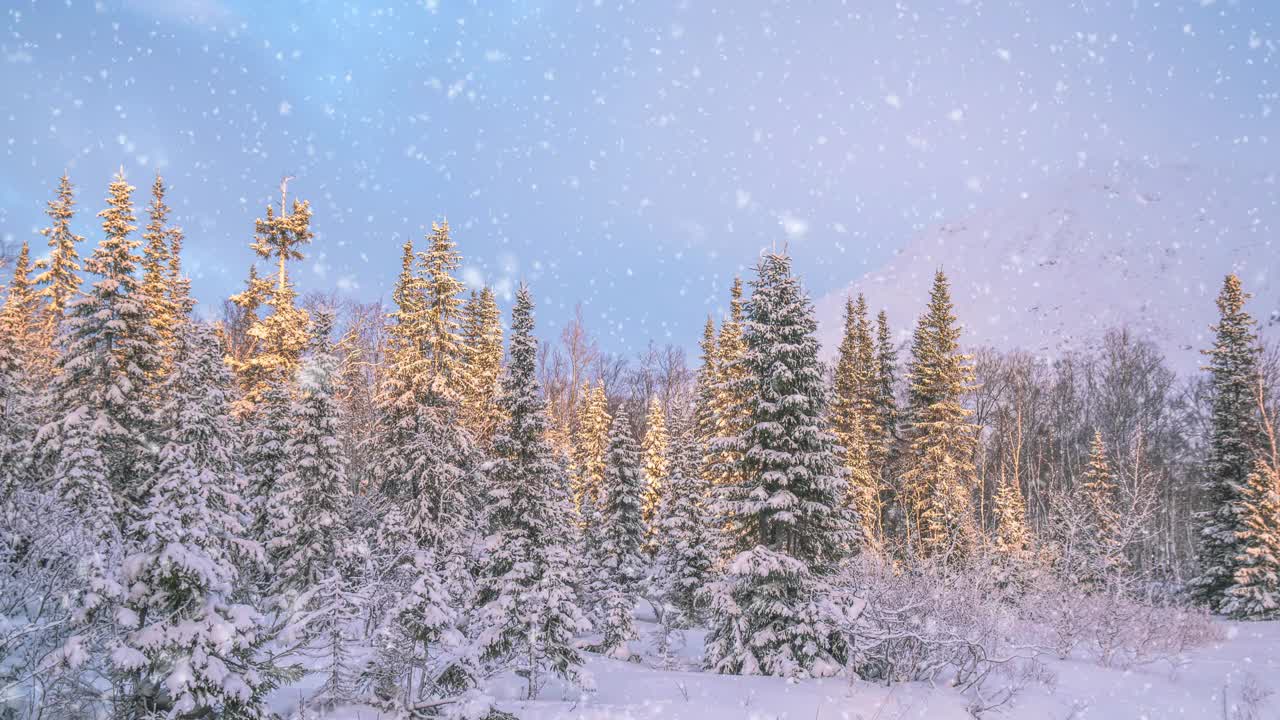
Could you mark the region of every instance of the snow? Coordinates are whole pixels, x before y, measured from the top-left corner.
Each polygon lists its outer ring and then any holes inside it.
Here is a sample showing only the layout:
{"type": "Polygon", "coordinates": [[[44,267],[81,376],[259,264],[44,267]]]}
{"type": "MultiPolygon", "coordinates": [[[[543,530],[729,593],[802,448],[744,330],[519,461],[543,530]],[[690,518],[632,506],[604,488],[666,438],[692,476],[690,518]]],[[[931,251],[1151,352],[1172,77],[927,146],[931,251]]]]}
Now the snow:
{"type": "MultiPolygon", "coordinates": [[[[585,673],[594,689],[586,691],[551,682],[535,701],[521,700],[525,681],[510,675],[495,678],[484,690],[500,708],[524,720],[638,720],[657,717],[672,720],[885,719],[971,720],[971,699],[950,688],[923,683],[877,684],[837,677],[803,681],[712,674],[698,670],[704,634],[700,629],[688,631],[672,645],[671,656],[664,661],[655,651],[657,627],[651,614],[640,612],[636,623],[647,649],[641,662],[624,662],[585,652],[585,673]]],[[[1222,621],[1223,640],[1190,652],[1176,668],[1166,663],[1130,669],[1104,668],[1083,659],[1048,660],[1045,682],[1029,685],[1009,703],[982,715],[1010,720],[1044,720],[1066,718],[1081,720],[1154,720],[1274,717],[1280,706],[1275,697],[1264,697],[1251,709],[1247,697],[1267,696],[1280,672],[1280,622],[1240,623],[1222,621]]],[[[319,674],[273,693],[271,706],[287,718],[299,701],[320,684],[319,674]]],[[[335,720],[390,720],[391,715],[363,705],[338,707],[323,717],[335,720]]]]}

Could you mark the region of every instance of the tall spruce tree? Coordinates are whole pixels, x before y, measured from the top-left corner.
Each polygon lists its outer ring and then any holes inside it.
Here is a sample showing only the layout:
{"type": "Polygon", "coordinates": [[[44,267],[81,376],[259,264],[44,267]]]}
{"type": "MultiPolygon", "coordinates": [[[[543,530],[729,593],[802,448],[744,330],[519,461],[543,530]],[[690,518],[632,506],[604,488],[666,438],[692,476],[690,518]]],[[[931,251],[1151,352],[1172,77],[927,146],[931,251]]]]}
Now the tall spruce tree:
{"type": "Polygon", "coordinates": [[[453,276],[460,264],[460,256],[452,239],[447,221],[433,222],[426,250],[419,253],[423,281],[422,285],[423,313],[420,341],[420,349],[424,356],[429,389],[433,396],[451,404],[459,404],[466,393],[463,389],[468,378],[463,366],[463,357],[461,349],[461,318],[463,283],[453,276]]]}
{"type": "Polygon", "coordinates": [[[573,497],[580,527],[584,529],[585,540],[590,544],[594,543],[595,533],[599,528],[601,510],[603,505],[606,462],[612,418],[609,412],[607,397],[602,383],[598,383],[593,387],[585,384],[581,393],[577,429],[573,436],[571,473],[573,497]]]}
{"type": "Polygon", "coordinates": [[[952,307],[947,279],[939,270],[935,276],[928,309],[920,319],[913,338],[913,357],[910,367],[908,449],[907,467],[903,475],[909,539],[918,553],[960,561],[972,553],[979,539],[972,497],[976,481],[974,462],[976,430],[968,419],[971,413],[960,403],[972,380],[972,369],[957,343],[960,333],[952,307]]]}
{"type": "Polygon", "coordinates": [[[53,480],[64,497],[93,497],[100,510],[106,507],[101,493],[110,491],[115,524],[122,529],[134,516],[141,490],[154,469],[155,389],[152,383],[161,360],[156,336],[148,317],[136,275],[138,242],[133,237],[132,188],[120,173],[110,185],[106,209],[100,213],[105,236],[86,263],[86,269],[98,276],[89,293],[76,299],[65,322],[64,349],[53,391],[53,421],[38,432],[36,455],[53,459],[53,480]]]}
{"type": "Polygon", "coordinates": [[[28,244],[23,242],[0,311],[0,497],[6,496],[8,490],[17,484],[38,417],[37,391],[46,381],[44,364],[46,360],[43,305],[30,278],[31,265],[28,244]]]}
{"type": "Polygon", "coordinates": [[[816,607],[822,576],[857,540],[856,521],[843,503],[847,485],[838,444],[826,424],[828,392],[820,362],[812,304],[791,271],[788,256],[770,253],[759,263],[747,312],[746,340],[751,423],[730,448],[742,457],[736,474],[743,479],[720,496],[719,515],[734,517],[729,549],[734,553],[723,579],[711,586],[712,624],[707,637],[707,666],[721,673],[781,675],[799,677],[832,674],[840,669],[846,649],[816,607]]]}
{"type": "Polygon", "coordinates": [[[656,532],[656,518],[665,493],[665,484],[668,473],[667,460],[669,439],[666,426],[665,412],[660,399],[656,396],[650,399],[646,420],[645,434],[641,447],[643,458],[643,469],[645,484],[642,504],[647,541],[650,545],[656,532]]]}
{"type": "Polygon", "coordinates": [[[665,482],[667,488],[658,516],[656,539],[655,579],[656,594],[677,610],[679,624],[687,625],[700,621],[704,615],[701,597],[712,578],[715,559],[714,546],[707,540],[712,530],[710,510],[710,487],[702,473],[702,450],[693,418],[673,412],[672,432],[667,454],[668,473],[665,482]]]}
{"type": "Polygon", "coordinates": [[[717,486],[730,487],[739,483],[742,478],[738,472],[741,461],[738,439],[750,425],[750,401],[753,394],[751,372],[747,358],[747,348],[744,338],[743,287],[740,278],[735,278],[731,290],[730,313],[721,325],[716,345],[715,375],[713,385],[711,414],[714,424],[714,436],[708,440],[708,450],[712,457],[710,465],[711,481],[717,486]]]}
{"type": "Polygon", "coordinates": [[[844,462],[848,478],[850,504],[862,522],[862,536],[869,548],[878,549],[882,543],[880,524],[881,512],[880,477],[872,469],[871,437],[879,435],[880,427],[875,411],[876,384],[877,374],[865,299],[859,294],[857,301],[846,299],[844,322],[845,326],[834,375],[834,390],[831,410],[832,428],[844,451],[844,462]]]}
{"type": "Polygon", "coordinates": [[[1241,555],[1240,535],[1242,531],[1240,509],[1241,495],[1254,468],[1256,454],[1262,439],[1258,402],[1260,348],[1253,319],[1243,306],[1249,297],[1234,273],[1225,278],[1217,303],[1220,319],[1213,328],[1215,339],[1213,347],[1208,350],[1212,412],[1208,455],[1202,485],[1206,510],[1198,514],[1199,531],[1197,553],[1202,573],[1191,583],[1193,598],[1215,611],[1221,611],[1229,598],[1227,593],[1236,571],[1236,558],[1241,555]]]}
{"type": "Polygon", "coordinates": [[[598,546],[593,553],[600,585],[595,592],[603,637],[596,650],[619,659],[629,659],[633,654],[627,643],[638,638],[632,617],[645,571],[643,552],[645,533],[642,502],[645,488],[645,480],[640,450],[633,439],[629,421],[625,413],[620,413],[612,420],[605,470],[604,493],[598,546]]]}
{"type": "Polygon", "coordinates": [[[472,292],[462,309],[462,348],[464,364],[468,379],[463,385],[463,421],[480,447],[487,447],[501,418],[498,402],[503,355],[503,333],[499,312],[492,288],[485,287],[478,292],[472,292]]]}
{"type": "Polygon", "coordinates": [[[124,632],[110,657],[124,676],[129,713],[191,717],[210,714],[228,718],[269,718],[265,696],[280,680],[279,670],[260,660],[259,647],[265,640],[265,621],[254,608],[232,601],[238,577],[232,557],[248,546],[238,522],[239,508],[229,508],[241,489],[228,406],[230,380],[223,365],[220,344],[212,327],[179,325],[173,342],[173,369],[164,386],[166,402],[158,471],[145,491],[139,518],[127,528],[133,551],[123,565],[127,591],[116,617],[124,632]]]}
{"type": "Polygon", "coordinates": [[[575,634],[589,627],[574,598],[575,574],[567,539],[570,525],[563,474],[546,439],[546,411],[536,376],[537,342],[534,336],[533,304],[529,290],[522,286],[518,291],[512,313],[509,365],[503,380],[502,407],[505,417],[494,439],[492,457],[487,466],[487,535],[478,581],[479,655],[483,661],[513,668],[526,682],[526,697],[535,697],[549,672],[573,681],[583,660],[572,643],[575,634]]]}
{"type": "Polygon", "coordinates": [[[258,256],[267,260],[276,259],[275,280],[268,282],[257,278],[253,269],[245,293],[240,296],[239,303],[242,308],[253,310],[247,335],[252,339],[252,351],[233,364],[243,391],[243,407],[246,413],[255,410],[267,385],[292,378],[300,367],[302,354],[309,344],[309,317],[307,311],[296,306],[297,292],[287,273],[287,262],[304,258],[300,248],[312,241],[310,203],[295,199],[291,209],[287,206],[286,183],[282,182],[279,214],[269,204],[264,218],[255,220],[255,239],[251,246],[258,256]],[[264,303],[271,311],[264,317],[257,317],[257,308],[264,303]]]}
{"type": "Polygon", "coordinates": [[[40,295],[47,300],[47,337],[51,342],[57,338],[61,324],[73,302],[80,293],[82,279],[77,273],[81,272],[80,260],[76,245],[85,239],[76,234],[69,228],[74,215],[74,192],[68,176],[64,174],[60,179],[56,199],[48,203],[46,212],[52,224],[40,231],[48,239],[49,253],[44,271],[35,278],[36,283],[41,286],[40,295]]]}
{"type": "Polygon", "coordinates": [[[1240,619],[1269,620],[1280,617],[1280,476],[1277,472],[1274,451],[1269,462],[1260,456],[1241,490],[1239,504],[1238,554],[1234,559],[1235,571],[1221,606],[1221,612],[1240,619]]]}
{"type": "Polygon", "coordinates": [[[174,267],[173,248],[171,242],[174,231],[168,221],[170,210],[165,201],[166,189],[162,178],[157,172],[152,187],[152,199],[147,209],[149,221],[142,235],[144,241],[140,290],[145,303],[147,315],[155,331],[157,340],[165,358],[169,357],[175,341],[175,335],[181,311],[174,303],[172,271],[174,267]]]}

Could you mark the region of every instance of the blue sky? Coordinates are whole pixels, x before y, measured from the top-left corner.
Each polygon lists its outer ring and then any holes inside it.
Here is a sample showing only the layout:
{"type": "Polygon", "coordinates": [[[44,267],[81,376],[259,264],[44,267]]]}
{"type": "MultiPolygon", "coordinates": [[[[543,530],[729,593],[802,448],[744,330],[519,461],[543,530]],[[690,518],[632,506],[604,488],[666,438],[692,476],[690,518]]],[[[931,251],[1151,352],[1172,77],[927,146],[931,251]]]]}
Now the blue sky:
{"type": "Polygon", "coordinates": [[[786,243],[816,297],[878,267],[923,227],[1031,193],[1045,180],[1082,164],[1144,158],[1192,159],[1241,173],[1276,164],[1280,97],[1280,4],[1266,0],[1075,2],[536,2],[298,3],[219,0],[13,1],[1,21],[0,232],[8,242],[39,241],[43,207],[64,167],[79,188],[79,230],[93,241],[107,181],[118,165],[144,190],[157,168],[169,181],[177,220],[186,230],[196,293],[208,309],[239,288],[249,263],[251,231],[284,174],[296,176],[290,189],[313,204],[317,237],[295,274],[304,290],[336,288],[361,299],[388,298],[404,237],[421,238],[433,219],[448,217],[465,260],[465,278],[507,289],[522,279],[534,288],[543,332],[550,336],[581,301],[589,325],[610,351],[633,352],[651,339],[693,347],[707,312],[719,313],[732,275],[747,272],[761,250],[786,243]]]}

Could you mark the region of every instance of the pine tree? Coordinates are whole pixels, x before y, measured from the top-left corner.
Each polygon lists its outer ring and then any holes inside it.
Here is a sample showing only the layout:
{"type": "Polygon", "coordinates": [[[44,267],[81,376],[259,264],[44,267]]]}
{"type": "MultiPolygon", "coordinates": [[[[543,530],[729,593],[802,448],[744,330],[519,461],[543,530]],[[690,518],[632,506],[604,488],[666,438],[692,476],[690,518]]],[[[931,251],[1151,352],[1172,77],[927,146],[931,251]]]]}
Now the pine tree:
{"type": "Polygon", "coordinates": [[[895,393],[897,361],[897,349],[893,343],[886,312],[882,310],[877,315],[877,332],[875,346],[875,356],[876,370],[874,404],[876,420],[879,429],[875,436],[878,443],[873,442],[871,448],[872,466],[881,469],[882,478],[886,476],[892,463],[893,448],[896,440],[899,415],[895,393]]]}
{"type": "Polygon", "coordinates": [[[17,483],[21,467],[37,422],[37,389],[48,383],[44,365],[47,356],[45,345],[43,306],[30,278],[31,266],[27,242],[22,244],[0,313],[0,498],[6,495],[6,489],[17,483]]]}
{"type": "Polygon", "coordinates": [[[1088,518],[1086,525],[1088,532],[1083,541],[1086,566],[1079,571],[1078,576],[1084,585],[1099,588],[1104,587],[1110,577],[1127,563],[1117,537],[1121,520],[1116,505],[1117,488],[1107,457],[1107,450],[1100,432],[1095,431],[1090,450],[1089,462],[1080,488],[1088,518]]]}
{"type": "Polygon", "coordinates": [[[743,480],[720,495],[719,515],[734,517],[729,549],[735,553],[723,578],[709,589],[713,619],[707,641],[707,663],[716,672],[804,677],[838,672],[845,650],[833,629],[825,624],[816,605],[823,574],[857,541],[856,520],[843,504],[847,486],[838,445],[825,423],[828,395],[818,354],[813,306],[790,269],[790,258],[772,253],[761,261],[747,308],[746,363],[749,373],[751,423],[730,449],[742,457],[737,473],[743,480]]]}
{"type": "Polygon", "coordinates": [[[165,384],[167,426],[155,479],[146,489],[140,516],[128,529],[134,553],[125,561],[123,574],[128,590],[116,617],[125,632],[110,657],[124,675],[131,711],[187,717],[210,713],[229,718],[269,718],[264,696],[279,682],[279,671],[259,659],[258,647],[265,641],[265,621],[253,608],[231,602],[237,576],[232,556],[247,546],[238,523],[239,509],[227,506],[238,497],[240,483],[227,400],[231,382],[222,364],[220,345],[211,327],[180,326],[174,341],[173,370],[165,384]]]}
{"type": "Polygon", "coordinates": [[[1213,411],[1203,487],[1207,510],[1197,515],[1200,528],[1197,552],[1202,574],[1191,582],[1193,598],[1215,611],[1221,611],[1228,598],[1226,592],[1236,573],[1236,558],[1241,556],[1239,498],[1254,467],[1255,453],[1262,439],[1257,404],[1260,349],[1253,319],[1243,307],[1250,296],[1242,290],[1239,278],[1232,274],[1227,276],[1217,300],[1221,320],[1214,328],[1215,340],[1213,348],[1204,352],[1208,357],[1213,411]]]}
{"type": "Polygon", "coordinates": [[[962,406],[961,400],[972,380],[972,369],[958,347],[959,330],[954,316],[946,276],[939,270],[935,278],[928,309],[919,321],[913,340],[909,395],[909,459],[903,478],[910,542],[918,544],[917,552],[961,561],[976,548],[978,534],[971,496],[976,482],[976,471],[973,463],[976,432],[968,420],[970,412],[962,406]]]}
{"type": "Polygon", "coordinates": [[[338,565],[338,548],[342,540],[343,519],[350,502],[350,488],[346,480],[345,463],[337,441],[338,421],[336,404],[333,393],[338,367],[328,336],[332,326],[332,316],[326,313],[317,317],[311,343],[311,352],[300,374],[299,390],[291,411],[292,430],[285,444],[288,468],[279,481],[285,500],[278,505],[289,512],[276,526],[271,549],[277,558],[278,586],[285,591],[302,591],[327,579],[338,565]]]}
{"type": "Polygon", "coordinates": [[[1280,478],[1274,465],[1259,457],[1241,492],[1239,504],[1238,554],[1234,559],[1234,576],[1226,591],[1222,607],[1222,613],[1241,619],[1268,620],[1280,617],[1280,478]]]}
{"type": "Polygon", "coordinates": [[[645,533],[642,502],[645,486],[640,451],[632,437],[630,423],[625,414],[620,414],[614,418],[610,429],[605,471],[604,491],[599,542],[594,553],[600,586],[596,588],[597,614],[601,617],[603,638],[596,651],[621,659],[628,659],[633,655],[627,643],[638,638],[632,617],[644,572],[643,548],[645,533]]]}
{"type": "Polygon", "coordinates": [[[607,397],[602,382],[593,387],[584,385],[581,395],[581,407],[578,413],[578,426],[573,438],[572,463],[573,497],[580,527],[586,530],[586,541],[594,544],[594,532],[598,529],[604,496],[605,469],[612,418],[609,413],[607,397]]]}
{"type": "Polygon", "coordinates": [[[878,436],[880,428],[874,405],[877,390],[874,351],[867,320],[865,300],[860,294],[856,303],[850,299],[846,300],[844,321],[845,329],[835,370],[832,409],[832,428],[844,451],[844,462],[848,478],[850,504],[862,522],[862,536],[868,547],[878,551],[882,544],[880,479],[872,468],[870,436],[878,436]]]}
{"type": "Polygon", "coordinates": [[[656,531],[656,517],[665,493],[665,482],[668,475],[667,459],[669,442],[663,406],[659,398],[655,396],[650,400],[646,421],[646,428],[642,446],[645,486],[642,504],[647,543],[651,545],[656,531]]]}
{"type": "Polygon", "coordinates": [[[703,610],[699,598],[712,579],[715,554],[712,544],[706,541],[712,530],[710,511],[710,487],[702,473],[702,452],[693,421],[675,413],[667,457],[667,490],[658,517],[655,583],[658,595],[675,608],[679,616],[678,621],[685,625],[702,620],[703,610]]]}
{"type": "Polygon", "coordinates": [[[713,384],[711,415],[715,425],[714,436],[708,440],[708,450],[712,457],[710,465],[711,480],[717,487],[729,487],[741,483],[741,478],[737,473],[741,460],[737,445],[738,439],[750,424],[750,400],[753,393],[744,334],[742,282],[736,277],[731,289],[730,315],[721,325],[716,347],[715,376],[713,384]]]}
{"type": "Polygon", "coordinates": [[[81,270],[76,244],[85,240],[70,229],[70,224],[74,216],[74,192],[68,176],[64,174],[60,179],[57,198],[49,202],[46,210],[52,225],[40,231],[47,239],[50,250],[45,271],[35,278],[35,282],[41,286],[40,295],[47,300],[47,323],[46,336],[51,343],[57,338],[61,324],[74,300],[79,296],[82,280],[77,273],[81,270]]]}
{"type": "Polygon", "coordinates": [[[281,207],[278,216],[272,206],[267,207],[265,219],[255,219],[255,240],[251,246],[260,258],[269,260],[275,258],[277,267],[274,282],[268,284],[257,280],[255,271],[251,271],[246,293],[241,295],[237,303],[243,308],[254,308],[248,335],[253,339],[253,351],[234,364],[243,392],[243,406],[246,412],[252,412],[258,405],[261,394],[271,382],[291,379],[299,369],[302,355],[309,342],[309,317],[306,311],[296,306],[297,293],[287,273],[287,261],[303,259],[300,248],[312,240],[310,203],[295,199],[291,211],[287,208],[284,183],[282,183],[281,207]],[[271,310],[266,317],[258,318],[255,311],[262,302],[271,310]]]}
{"type": "Polygon", "coordinates": [[[533,304],[528,288],[520,287],[512,313],[509,364],[504,378],[501,402],[505,418],[494,438],[492,457],[487,467],[488,535],[484,543],[485,552],[479,572],[478,615],[481,632],[476,641],[482,661],[510,666],[526,681],[526,697],[537,695],[547,670],[572,681],[582,661],[572,642],[575,634],[588,626],[574,599],[574,568],[566,538],[570,529],[562,474],[546,438],[546,413],[536,376],[537,344],[533,334],[533,304]]]}
{"type": "Polygon", "coordinates": [[[992,545],[995,563],[999,573],[998,583],[1006,589],[1019,590],[1025,589],[1033,579],[1031,572],[1034,559],[1033,538],[1027,523],[1027,514],[1025,501],[1016,476],[1002,472],[1000,483],[994,498],[994,517],[996,525],[992,545]]]}
{"type": "Polygon", "coordinates": [[[419,410],[427,401],[427,375],[425,359],[421,351],[425,298],[422,279],[415,270],[415,254],[412,242],[407,239],[403,247],[401,271],[392,295],[395,307],[389,316],[387,356],[389,363],[377,395],[380,431],[377,451],[380,461],[374,468],[380,491],[391,498],[400,498],[410,491],[407,479],[410,466],[408,460],[400,450],[414,441],[419,432],[419,420],[425,416],[419,410]]]}
{"type": "Polygon", "coordinates": [[[467,379],[460,347],[461,295],[465,288],[464,284],[453,276],[460,264],[460,256],[451,238],[447,220],[439,223],[433,222],[427,249],[418,255],[423,277],[422,287],[423,317],[421,328],[420,347],[425,359],[429,388],[433,395],[452,404],[459,403],[466,393],[462,388],[467,379]]]}
{"type": "Polygon", "coordinates": [[[248,533],[249,537],[267,547],[275,541],[278,531],[287,527],[290,495],[281,481],[291,469],[287,445],[293,426],[291,388],[284,381],[276,380],[268,384],[261,394],[257,411],[252,417],[245,449],[245,473],[248,486],[247,499],[251,518],[248,533]]]}
{"type": "Polygon", "coordinates": [[[498,402],[503,354],[503,333],[497,304],[492,290],[486,286],[478,293],[472,292],[462,311],[462,346],[464,365],[468,378],[464,384],[463,415],[464,423],[480,446],[487,447],[501,418],[498,402]]]}
{"type": "Polygon", "coordinates": [[[174,230],[168,224],[169,207],[165,204],[165,187],[161,176],[157,173],[152,188],[152,200],[148,208],[149,222],[141,237],[145,241],[142,264],[143,273],[140,288],[148,318],[154,328],[158,343],[164,357],[170,356],[175,340],[176,327],[181,310],[173,303],[171,276],[175,259],[171,255],[172,250],[171,241],[174,230]]]}
{"type": "Polygon", "coordinates": [[[136,273],[138,241],[129,237],[133,230],[132,188],[119,173],[110,186],[107,209],[101,212],[105,236],[86,263],[87,269],[100,277],[89,292],[75,301],[65,322],[65,348],[53,394],[54,420],[37,434],[35,455],[52,459],[54,482],[64,497],[92,498],[99,511],[107,509],[102,493],[110,491],[117,526],[123,528],[135,509],[139,492],[154,468],[153,435],[156,422],[152,379],[161,363],[154,331],[148,320],[136,273]],[[103,477],[88,477],[102,471],[103,477]]]}

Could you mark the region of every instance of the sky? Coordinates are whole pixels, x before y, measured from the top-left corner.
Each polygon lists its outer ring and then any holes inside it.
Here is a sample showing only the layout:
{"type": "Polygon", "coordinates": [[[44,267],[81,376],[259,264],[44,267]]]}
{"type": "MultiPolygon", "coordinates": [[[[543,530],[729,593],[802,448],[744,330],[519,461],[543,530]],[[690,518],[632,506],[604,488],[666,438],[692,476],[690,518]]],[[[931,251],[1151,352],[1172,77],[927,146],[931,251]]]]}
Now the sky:
{"type": "Polygon", "coordinates": [[[786,248],[816,299],[881,266],[925,229],[945,220],[1030,196],[1049,179],[1093,162],[1193,159],[1232,174],[1276,165],[1280,102],[1280,3],[1273,0],[984,2],[980,0],[756,2],[573,1],[364,3],[225,0],[7,0],[0,40],[0,240],[43,244],[44,207],[65,168],[76,185],[81,209],[75,227],[93,243],[102,235],[95,221],[112,174],[123,166],[142,203],[156,171],[168,182],[175,220],[186,230],[186,262],[205,313],[216,313],[224,297],[240,289],[251,261],[252,226],[288,174],[290,194],[312,202],[316,238],[293,272],[302,290],[335,290],[363,301],[389,298],[405,238],[422,239],[434,220],[449,220],[469,285],[491,284],[505,300],[520,281],[533,289],[542,335],[553,336],[580,302],[588,328],[613,352],[635,353],[651,340],[694,348],[707,314],[722,314],[732,276],[748,274],[762,251],[786,248]]]}

